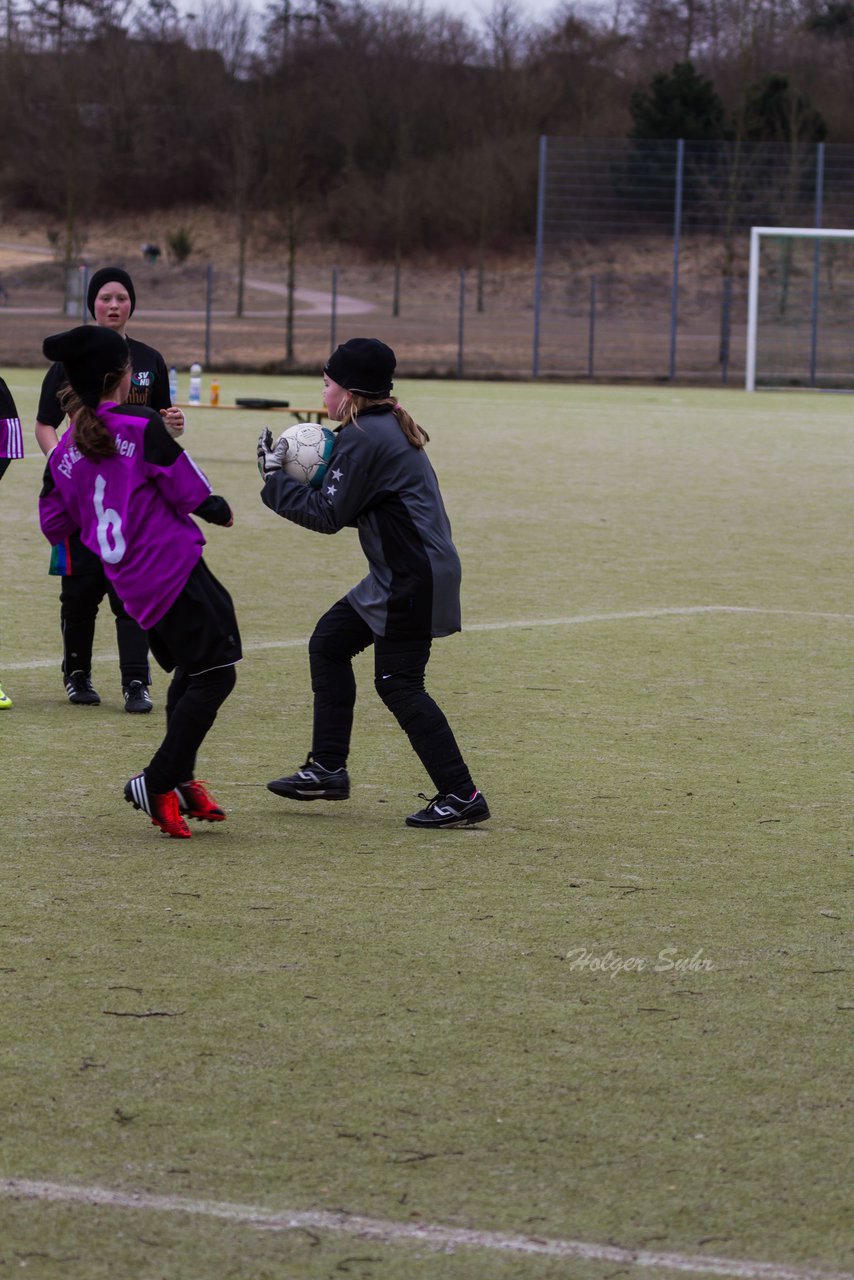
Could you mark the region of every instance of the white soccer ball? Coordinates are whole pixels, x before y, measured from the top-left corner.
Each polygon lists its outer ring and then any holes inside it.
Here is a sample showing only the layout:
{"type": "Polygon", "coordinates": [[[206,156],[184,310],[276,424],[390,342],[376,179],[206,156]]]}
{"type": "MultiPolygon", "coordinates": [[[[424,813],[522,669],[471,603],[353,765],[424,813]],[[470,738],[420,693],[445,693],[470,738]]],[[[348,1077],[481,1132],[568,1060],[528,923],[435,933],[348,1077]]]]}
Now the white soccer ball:
{"type": "Polygon", "coordinates": [[[311,423],[298,423],[285,430],[279,437],[288,441],[288,448],[283,467],[286,474],[299,481],[311,485],[314,489],[319,488],[325,475],[336,438],[332,430],[322,425],[311,423]]]}

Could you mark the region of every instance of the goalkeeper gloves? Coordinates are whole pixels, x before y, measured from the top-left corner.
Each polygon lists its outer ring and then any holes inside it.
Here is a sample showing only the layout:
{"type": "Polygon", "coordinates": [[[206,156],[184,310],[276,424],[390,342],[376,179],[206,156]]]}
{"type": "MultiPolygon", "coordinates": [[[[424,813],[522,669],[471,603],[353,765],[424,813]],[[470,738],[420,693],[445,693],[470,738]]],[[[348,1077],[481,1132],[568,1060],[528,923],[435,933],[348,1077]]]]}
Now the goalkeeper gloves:
{"type": "Polygon", "coordinates": [[[269,428],[265,428],[260,434],[256,450],[258,470],[263,480],[282,469],[286,460],[289,443],[283,432],[274,444],[272,433],[269,428]]]}

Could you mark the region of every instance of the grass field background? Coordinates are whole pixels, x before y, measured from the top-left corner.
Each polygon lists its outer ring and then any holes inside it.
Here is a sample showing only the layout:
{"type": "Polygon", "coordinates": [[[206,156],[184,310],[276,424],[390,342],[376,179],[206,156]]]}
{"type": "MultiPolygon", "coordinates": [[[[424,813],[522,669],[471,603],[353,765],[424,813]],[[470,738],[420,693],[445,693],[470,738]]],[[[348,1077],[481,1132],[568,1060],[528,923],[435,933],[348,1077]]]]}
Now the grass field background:
{"type": "MultiPolygon", "coordinates": [[[[122,713],[112,617],[101,610],[93,671],[101,708],[69,707],[59,677],[58,591],[35,515],[42,465],[35,448],[0,481],[0,677],[15,706],[2,714],[0,1176],[282,1210],[339,1210],[381,1219],[768,1263],[800,1271],[854,1269],[845,1165],[854,997],[850,983],[852,406],[847,398],[624,388],[401,383],[401,399],[426,428],[463,562],[463,634],[435,644],[428,684],[448,713],[494,816],[483,828],[419,834],[402,824],[430,783],[372,689],[370,657],[361,658],[349,804],[292,806],[266,792],[265,781],[301,764],[309,745],[310,700],[305,641],[317,616],[364,572],[354,531],[323,539],[277,518],[260,504],[253,452],[262,414],[192,412],[184,443],[236,510],[233,530],[205,527],[208,561],[235,597],[247,658],[198,764],[230,818],[184,842],[165,840],[121,799],[123,782],[146,763],[161,735],[166,678],[156,672],[152,717],[122,713]]],[[[524,1257],[468,1246],[443,1254],[393,1237],[361,1241],[329,1230],[277,1232],[176,1212],[17,1200],[0,1196],[0,1262],[12,1273],[83,1280],[510,1278],[596,1280],[633,1271],[607,1262],[524,1257]]],[[[249,393],[320,403],[317,382],[222,377],[222,400],[249,393]]],[[[6,373],[29,433],[40,375],[6,373]]]]}

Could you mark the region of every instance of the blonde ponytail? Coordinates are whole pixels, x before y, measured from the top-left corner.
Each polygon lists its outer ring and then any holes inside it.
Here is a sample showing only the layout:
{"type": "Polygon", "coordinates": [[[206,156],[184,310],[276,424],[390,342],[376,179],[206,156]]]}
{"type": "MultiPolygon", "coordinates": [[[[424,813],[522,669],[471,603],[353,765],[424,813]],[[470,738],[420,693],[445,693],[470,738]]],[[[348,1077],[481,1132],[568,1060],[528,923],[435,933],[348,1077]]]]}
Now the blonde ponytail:
{"type": "Polygon", "coordinates": [[[350,401],[348,407],[348,415],[344,420],[345,424],[355,420],[365,408],[387,405],[396,418],[408,442],[416,448],[422,449],[429,440],[429,435],[392,396],[377,398],[370,397],[350,391],[350,401]]]}

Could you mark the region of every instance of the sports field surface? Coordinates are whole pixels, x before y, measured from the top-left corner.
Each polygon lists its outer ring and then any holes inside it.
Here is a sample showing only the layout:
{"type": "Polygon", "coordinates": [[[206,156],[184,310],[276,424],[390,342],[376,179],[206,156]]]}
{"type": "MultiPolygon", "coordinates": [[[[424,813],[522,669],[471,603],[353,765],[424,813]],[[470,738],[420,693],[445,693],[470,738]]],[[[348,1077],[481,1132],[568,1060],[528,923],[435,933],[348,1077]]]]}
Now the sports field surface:
{"type": "MultiPolygon", "coordinates": [[[[659,389],[401,382],[400,399],[426,428],[464,567],[463,634],[436,643],[427,683],[447,711],[494,816],[480,828],[420,833],[402,823],[431,785],[373,690],[370,656],[357,660],[360,685],[348,804],[292,804],[268,793],[266,781],[301,765],[309,746],[310,696],[305,642],[315,620],[364,570],[354,530],[326,539],[282,521],[261,505],[254,453],[258,430],[290,421],[254,412],[191,411],[184,444],[235,509],[234,529],[204,526],[209,564],[234,594],[247,656],[198,764],[229,819],[171,842],[122,800],[123,783],[146,763],[162,733],[166,676],[155,672],[151,717],[123,713],[111,614],[101,608],[93,673],[101,707],[67,705],[59,675],[58,590],[35,514],[42,464],[34,444],[0,483],[0,677],[15,706],[0,714],[3,858],[0,867],[0,1275],[87,1280],[576,1280],[717,1275],[762,1280],[854,1277],[850,1198],[852,722],[854,404],[844,397],[659,389]]],[[[319,382],[221,377],[221,400],[252,394],[320,404],[319,382]]],[[[5,371],[31,438],[39,373],[5,371]]]]}

